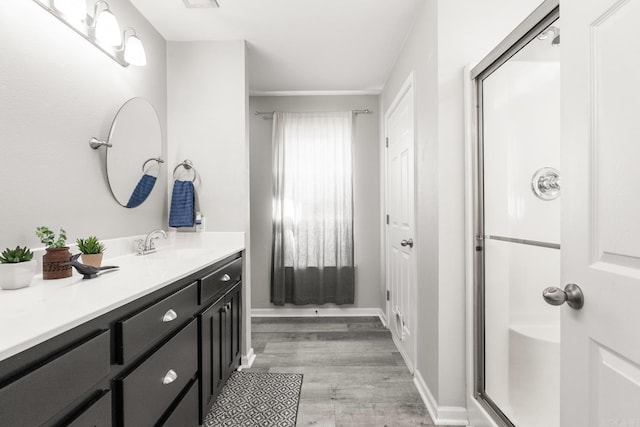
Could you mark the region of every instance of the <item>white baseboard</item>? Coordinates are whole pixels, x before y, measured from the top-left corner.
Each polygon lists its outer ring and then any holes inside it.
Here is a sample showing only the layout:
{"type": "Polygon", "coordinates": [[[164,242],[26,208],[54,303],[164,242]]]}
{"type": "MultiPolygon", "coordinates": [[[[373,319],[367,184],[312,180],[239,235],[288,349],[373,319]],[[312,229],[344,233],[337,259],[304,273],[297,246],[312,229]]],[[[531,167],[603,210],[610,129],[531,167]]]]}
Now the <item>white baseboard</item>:
{"type": "Polygon", "coordinates": [[[251,317],[371,317],[369,316],[379,317],[382,322],[386,325],[386,318],[382,309],[378,308],[352,308],[330,307],[325,308],[321,307],[315,308],[294,308],[285,307],[281,308],[253,308],[251,311],[251,317]]]}
{"type": "Polygon", "coordinates": [[[467,404],[470,426],[477,427],[501,427],[491,417],[484,407],[472,396],[467,396],[467,404]]]}
{"type": "Polygon", "coordinates": [[[394,333],[390,333],[395,346],[398,351],[403,359],[404,362],[412,375],[415,369],[415,368],[414,364],[408,356],[405,350],[394,333]]]}
{"type": "Polygon", "coordinates": [[[388,329],[389,328],[388,323],[387,317],[385,311],[381,309],[378,310],[380,311],[378,316],[380,319],[384,327],[388,329]]]}
{"type": "Polygon", "coordinates": [[[254,352],[253,348],[250,348],[246,355],[241,356],[241,365],[238,370],[246,369],[251,368],[252,365],[255,360],[256,356],[254,352]]]}
{"type": "Polygon", "coordinates": [[[435,425],[458,426],[468,426],[468,421],[467,410],[463,407],[439,406],[426,384],[417,368],[414,372],[414,382],[420,394],[435,425]]]}

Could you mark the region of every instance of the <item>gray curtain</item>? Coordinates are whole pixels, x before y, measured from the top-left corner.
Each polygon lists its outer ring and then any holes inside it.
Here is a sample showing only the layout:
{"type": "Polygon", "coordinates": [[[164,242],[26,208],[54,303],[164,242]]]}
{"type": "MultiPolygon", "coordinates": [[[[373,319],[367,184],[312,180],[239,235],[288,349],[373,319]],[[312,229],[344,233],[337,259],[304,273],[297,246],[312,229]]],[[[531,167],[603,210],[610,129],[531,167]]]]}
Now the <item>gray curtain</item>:
{"type": "Polygon", "coordinates": [[[355,275],[353,251],[353,240],[352,111],[323,113],[274,113],[273,126],[273,228],[271,301],[275,304],[353,304],[355,275]]]}

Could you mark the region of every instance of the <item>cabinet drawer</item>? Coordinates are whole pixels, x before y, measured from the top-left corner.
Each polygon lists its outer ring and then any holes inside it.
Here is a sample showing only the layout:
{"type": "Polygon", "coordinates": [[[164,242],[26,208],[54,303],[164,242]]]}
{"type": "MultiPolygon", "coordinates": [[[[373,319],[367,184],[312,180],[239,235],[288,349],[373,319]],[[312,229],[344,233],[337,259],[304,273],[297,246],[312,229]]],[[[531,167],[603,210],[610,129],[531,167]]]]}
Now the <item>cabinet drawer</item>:
{"type": "Polygon", "coordinates": [[[155,424],[197,372],[197,322],[195,319],[135,369],[124,377],[116,381],[120,393],[118,399],[122,409],[122,420],[121,425],[136,427],[151,426],[155,424]]]}
{"type": "Polygon", "coordinates": [[[198,414],[199,407],[198,396],[198,383],[196,380],[191,386],[188,391],[163,424],[163,427],[195,427],[200,426],[198,414]]]}
{"type": "Polygon", "coordinates": [[[202,304],[211,299],[224,293],[229,286],[241,281],[242,265],[242,258],[238,258],[210,274],[201,279],[200,284],[200,298],[199,303],[202,304]]]}
{"type": "Polygon", "coordinates": [[[112,427],[112,415],[111,392],[106,392],[102,396],[68,424],[65,424],[69,427],[112,427]]]}
{"type": "Polygon", "coordinates": [[[91,339],[74,347],[38,368],[17,379],[0,390],[0,425],[5,426],[23,426],[40,425],[64,408],[102,379],[109,373],[110,365],[110,333],[106,331],[91,339]]]}
{"type": "Polygon", "coordinates": [[[197,283],[194,283],[171,295],[130,317],[116,323],[117,351],[117,359],[120,364],[126,363],[156,342],[185,323],[191,316],[197,306],[197,283]]]}

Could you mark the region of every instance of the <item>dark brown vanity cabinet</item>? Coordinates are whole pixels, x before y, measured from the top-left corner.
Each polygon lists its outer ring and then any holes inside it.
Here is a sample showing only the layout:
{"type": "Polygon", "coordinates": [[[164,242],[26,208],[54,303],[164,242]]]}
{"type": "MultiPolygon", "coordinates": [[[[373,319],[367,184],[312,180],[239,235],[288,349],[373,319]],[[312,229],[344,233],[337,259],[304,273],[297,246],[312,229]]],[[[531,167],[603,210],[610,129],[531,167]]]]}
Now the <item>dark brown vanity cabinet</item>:
{"type": "Polygon", "coordinates": [[[242,321],[242,289],[241,282],[231,290],[227,296],[229,310],[227,313],[225,330],[226,334],[222,342],[225,342],[225,361],[226,365],[225,378],[225,382],[234,370],[235,370],[241,365],[241,337],[242,333],[241,329],[242,321]]]}
{"type": "Polygon", "coordinates": [[[200,304],[208,304],[216,300],[230,290],[230,287],[241,281],[242,267],[242,258],[238,258],[229,262],[213,272],[207,275],[200,280],[200,285],[199,300],[200,304]]]}
{"type": "Polygon", "coordinates": [[[159,426],[196,427],[201,422],[230,373],[239,366],[241,346],[241,277],[242,256],[238,253],[96,318],[0,362],[0,427],[62,426],[127,427],[159,426]]]}
{"type": "Polygon", "coordinates": [[[242,308],[242,284],[239,276],[236,283],[221,296],[217,299],[200,315],[201,345],[201,415],[200,422],[203,423],[205,417],[231,373],[239,367],[241,356],[241,330],[242,308]]]}
{"type": "Polygon", "coordinates": [[[197,369],[197,323],[194,318],[187,326],[182,329],[165,344],[150,355],[130,372],[120,378],[116,379],[117,393],[120,410],[119,425],[126,427],[155,426],[172,405],[179,404],[178,397],[189,384],[196,379],[197,369]]]}
{"type": "Polygon", "coordinates": [[[116,357],[119,364],[128,363],[142,352],[167,336],[191,318],[198,309],[198,283],[197,281],[140,311],[116,323],[116,357]]]}
{"type": "Polygon", "coordinates": [[[166,419],[162,420],[161,425],[164,427],[179,427],[198,426],[200,417],[199,408],[199,390],[198,381],[194,381],[187,389],[184,395],[179,399],[179,403],[166,419]]]}
{"type": "Polygon", "coordinates": [[[103,393],[97,396],[95,400],[90,403],[87,408],[83,410],[74,418],[65,423],[63,423],[69,427],[85,427],[89,426],[94,427],[112,427],[112,408],[111,391],[104,391],[103,393]]]}
{"type": "MultiPolygon", "coordinates": [[[[94,388],[97,394],[100,387],[96,385],[108,375],[110,367],[109,358],[109,348],[110,336],[108,331],[103,331],[94,336],[73,344],[68,348],[36,361],[33,365],[26,367],[20,374],[6,380],[0,391],[0,426],[38,426],[43,424],[66,407],[77,406],[68,412],[74,414],[84,410],[94,388]],[[78,398],[87,395],[84,402],[74,405],[78,398]]],[[[110,414],[104,415],[109,417],[102,421],[110,421],[110,414]]]]}

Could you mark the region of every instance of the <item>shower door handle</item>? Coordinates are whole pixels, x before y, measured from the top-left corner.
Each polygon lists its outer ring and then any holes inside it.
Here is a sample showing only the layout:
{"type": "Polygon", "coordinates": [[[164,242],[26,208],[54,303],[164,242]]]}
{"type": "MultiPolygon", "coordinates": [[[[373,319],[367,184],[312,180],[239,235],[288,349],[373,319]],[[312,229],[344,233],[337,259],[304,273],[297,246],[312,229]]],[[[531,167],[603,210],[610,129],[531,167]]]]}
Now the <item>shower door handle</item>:
{"type": "Polygon", "coordinates": [[[584,304],[584,296],[580,287],[575,284],[567,284],[563,290],[556,287],[549,287],[543,290],[543,297],[546,302],[551,305],[562,305],[565,301],[572,308],[577,310],[582,308],[584,304]]]}
{"type": "Polygon", "coordinates": [[[400,244],[404,247],[409,246],[411,248],[413,247],[413,243],[414,244],[412,239],[407,239],[409,240],[402,240],[400,244]]]}

